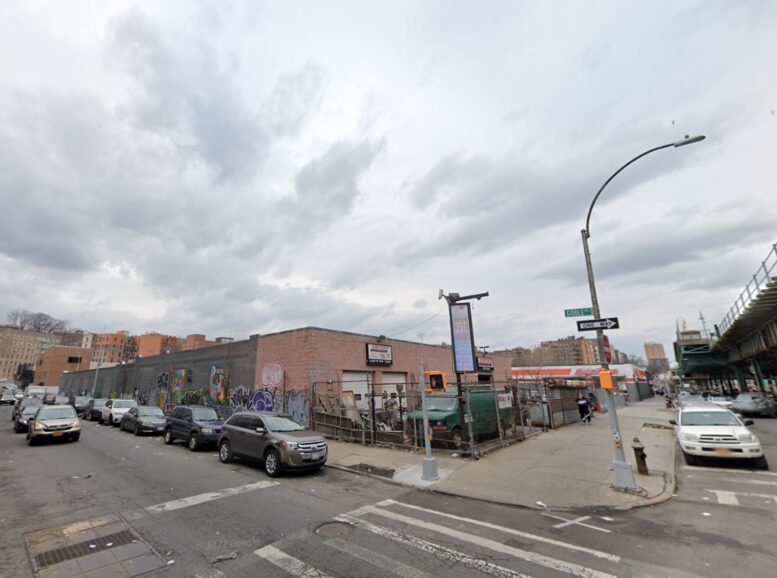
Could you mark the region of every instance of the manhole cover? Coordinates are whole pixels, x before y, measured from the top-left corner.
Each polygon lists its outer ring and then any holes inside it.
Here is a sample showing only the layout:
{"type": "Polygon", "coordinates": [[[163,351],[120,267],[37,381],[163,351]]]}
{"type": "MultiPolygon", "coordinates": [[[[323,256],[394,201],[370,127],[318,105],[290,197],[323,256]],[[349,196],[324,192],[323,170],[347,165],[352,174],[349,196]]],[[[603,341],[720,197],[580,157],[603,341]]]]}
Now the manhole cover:
{"type": "Polygon", "coordinates": [[[352,532],[353,528],[350,524],[343,522],[328,522],[321,525],[317,528],[315,533],[326,538],[338,538],[347,536],[352,532]]]}

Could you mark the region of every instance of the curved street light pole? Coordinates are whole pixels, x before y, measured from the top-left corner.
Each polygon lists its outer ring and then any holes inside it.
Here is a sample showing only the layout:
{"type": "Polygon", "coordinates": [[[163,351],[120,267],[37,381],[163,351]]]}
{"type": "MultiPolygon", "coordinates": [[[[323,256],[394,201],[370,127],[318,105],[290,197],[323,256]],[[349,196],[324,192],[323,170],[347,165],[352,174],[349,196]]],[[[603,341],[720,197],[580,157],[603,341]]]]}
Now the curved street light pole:
{"type": "MultiPolygon", "coordinates": [[[[704,134],[692,137],[687,136],[678,141],[652,148],[638,155],[623,165],[608,178],[600,188],[594,197],[588,211],[585,228],[581,231],[592,305],[592,312],[595,319],[601,318],[588,242],[590,235],[590,218],[596,202],[607,185],[628,166],[645,156],[656,151],[672,147],[676,148],[705,140],[704,134]]],[[[613,395],[610,390],[606,390],[607,404],[613,438],[615,457],[613,463],[613,486],[618,489],[637,491],[639,487],[636,483],[631,465],[626,459],[618,420],[613,395]]],[[[609,364],[605,358],[603,339],[605,333],[601,330],[597,330],[597,341],[602,370],[609,371],[609,364]]]]}

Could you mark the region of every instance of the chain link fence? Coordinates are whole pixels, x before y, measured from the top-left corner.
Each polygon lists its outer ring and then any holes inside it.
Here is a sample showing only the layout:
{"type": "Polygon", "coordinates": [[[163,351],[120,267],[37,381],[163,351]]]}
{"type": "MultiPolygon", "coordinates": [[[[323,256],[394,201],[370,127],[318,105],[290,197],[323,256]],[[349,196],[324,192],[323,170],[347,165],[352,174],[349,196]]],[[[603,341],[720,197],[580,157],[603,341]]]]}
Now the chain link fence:
{"type": "MultiPolygon", "coordinates": [[[[544,423],[533,418],[536,401],[512,381],[461,385],[461,404],[456,384],[449,384],[446,393],[427,394],[427,406],[432,449],[470,455],[477,455],[523,440],[544,427],[544,423]]],[[[327,381],[313,384],[311,422],[313,429],[332,438],[359,443],[420,450],[424,448],[424,431],[421,395],[418,383],[393,384],[391,391],[379,392],[370,384],[366,393],[358,393],[348,390],[348,382],[327,381]]]]}

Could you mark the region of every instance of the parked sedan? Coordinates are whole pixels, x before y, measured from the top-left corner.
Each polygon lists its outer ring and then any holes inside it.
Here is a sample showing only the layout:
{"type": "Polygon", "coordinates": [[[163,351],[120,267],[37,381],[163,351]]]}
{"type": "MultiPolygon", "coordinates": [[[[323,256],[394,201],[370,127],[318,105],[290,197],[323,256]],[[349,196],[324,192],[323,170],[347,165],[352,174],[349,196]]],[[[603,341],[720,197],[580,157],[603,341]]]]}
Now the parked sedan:
{"type": "Polygon", "coordinates": [[[16,403],[16,399],[14,391],[9,389],[4,389],[0,397],[0,405],[4,405],[7,404],[12,405],[16,403]]]}
{"type": "Polygon", "coordinates": [[[736,398],[730,409],[735,412],[742,414],[768,416],[775,415],[777,409],[771,401],[759,393],[741,393],[736,398]]]}
{"type": "Polygon", "coordinates": [[[98,420],[100,417],[102,409],[108,400],[109,399],[103,398],[96,398],[98,399],[93,399],[87,403],[84,412],[84,417],[87,421],[91,421],[98,420]]]}
{"type": "Polygon", "coordinates": [[[166,420],[164,414],[160,408],[153,406],[140,406],[129,409],[124,415],[120,424],[120,430],[132,431],[136,436],[144,433],[161,434],[165,431],[166,420]]]}
{"type": "Polygon", "coordinates": [[[92,399],[91,397],[85,396],[76,396],[74,405],[76,412],[79,416],[84,416],[85,412],[87,406],[92,399]]]}
{"type": "Polygon", "coordinates": [[[110,425],[118,426],[125,413],[130,409],[137,406],[137,402],[134,400],[120,399],[109,399],[103,407],[100,414],[99,423],[103,423],[107,422],[110,425]]]}
{"type": "Polygon", "coordinates": [[[30,445],[34,445],[37,441],[47,439],[66,439],[72,441],[79,441],[81,425],[74,408],[68,405],[45,406],[40,407],[28,424],[27,439],[30,445]]]}
{"type": "Polygon", "coordinates": [[[21,412],[16,418],[14,422],[14,431],[17,433],[22,433],[27,431],[28,429],[29,420],[34,417],[41,405],[28,405],[23,408],[21,412]]]}
{"type": "Polygon", "coordinates": [[[318,470],[325,464],[327,456],[327,446],[323,436],[307,429],[288,416],[276,414],[261,414],[246,412],[232,415],[224,425],[219,440],[219,458],[222,463],[230,463],[236,455],[258,459],[264,462],[265,471],[271,478],[280,475],[284,470],[299,469],[318,470]]]}
{"type": "Polygon", "coordinates": [[[30,406],[40,407],[43,403],[41,399],[34,397],[26,397],[18,401],[14,407],[11,418],[13,422],[21,413],[25,407],[30,406]]]}

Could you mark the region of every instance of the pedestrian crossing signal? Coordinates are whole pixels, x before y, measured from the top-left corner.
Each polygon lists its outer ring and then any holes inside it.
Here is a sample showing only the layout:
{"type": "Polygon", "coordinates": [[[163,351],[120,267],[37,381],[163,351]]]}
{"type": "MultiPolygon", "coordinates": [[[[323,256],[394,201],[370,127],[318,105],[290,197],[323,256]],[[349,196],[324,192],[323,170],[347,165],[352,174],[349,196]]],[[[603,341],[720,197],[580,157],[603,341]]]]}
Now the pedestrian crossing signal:
{"type": "Polygon", "coordinates": [[[440,371],[430,371],[424,372],[428,377],[428,387],[426,387],[426,392],[433,393],[444,392],[447,387],[447,381],[444,373],[440,371]]]}

